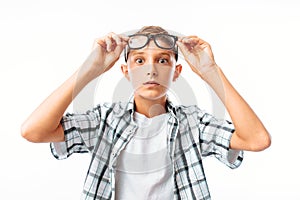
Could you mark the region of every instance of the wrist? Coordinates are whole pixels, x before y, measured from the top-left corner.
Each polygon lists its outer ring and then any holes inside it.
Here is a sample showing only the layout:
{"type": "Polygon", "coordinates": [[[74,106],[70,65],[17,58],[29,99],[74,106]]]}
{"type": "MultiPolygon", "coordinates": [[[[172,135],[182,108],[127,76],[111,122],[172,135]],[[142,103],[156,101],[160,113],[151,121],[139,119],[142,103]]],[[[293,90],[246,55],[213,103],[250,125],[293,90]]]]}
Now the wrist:
{"type": "Polygon", "coordinates": [[[218,76],[219,78],[220,70],[221,70],[217,64],[213,64],[213,65],[206,67],[206,69],[202,71],[201,76],[202,79],[209,84],[210,82],[215,81],[218,76]]]}
{"type": "Polygon", "coordinates": [[[77,73],[77,78],[78,82],[85,84],[87,84],[99,76],[104,73],[105,70],[104,67],[101,67],[100,64],[91,59],[87,59],[81,66],[78,70],[77,73]]]}

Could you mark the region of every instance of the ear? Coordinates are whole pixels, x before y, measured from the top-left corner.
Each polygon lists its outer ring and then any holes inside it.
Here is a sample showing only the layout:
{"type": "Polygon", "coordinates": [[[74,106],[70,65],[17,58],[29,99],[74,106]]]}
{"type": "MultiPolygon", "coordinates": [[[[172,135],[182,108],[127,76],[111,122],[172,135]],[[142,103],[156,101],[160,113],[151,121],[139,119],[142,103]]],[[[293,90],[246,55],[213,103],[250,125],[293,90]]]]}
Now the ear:
{"type": "Polygon", "coordinates": [[[182,66],[183,65],[179,64],[175,66],[175,70],[173,78],[173,82],[177,80],[176,79],[180,76],[182,70],[182,66]]]}
{"type": "Polygon", "coordinates": [[[122,72],[128,81],[130,81],[130,78],[128,72],[128,66],[124,64],[122,64],[121,67],[122,72]]]}

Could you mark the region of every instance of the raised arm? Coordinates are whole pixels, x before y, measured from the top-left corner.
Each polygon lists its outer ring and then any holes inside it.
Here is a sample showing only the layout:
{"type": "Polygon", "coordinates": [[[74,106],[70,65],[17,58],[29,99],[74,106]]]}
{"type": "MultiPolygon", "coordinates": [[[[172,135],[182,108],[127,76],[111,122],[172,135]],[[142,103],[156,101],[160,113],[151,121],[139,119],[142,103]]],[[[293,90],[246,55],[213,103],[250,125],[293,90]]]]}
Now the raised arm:
{"type": "Polygon", "coordinates": [[[23,137],[32,142],[55,142],[64,141],[64,132],[60,122],[64,113],[74,98],[88,83],[111,68],[119,58],[122,51],[126,44],[127,37],[111,33],[104,37],[96,40],[94,48],[86,60],[78,70],[67,80],[48,97],[41,103],[21,126],[21,133],[23,137]]]}
{"type": "Polygon", "coordinates": [[[193,71],[209,84],[224,104],[228,112],[235,127],[235,131],[232,136],[230,143],[230,148],[235,149],[254,151],[260,151],[265,149],[271,145],[271,138],[268,132],[256,114],[230,83],[222,71],[215,62],[214,57],[209,44],[196,36],[189,36],[191,37],[182,38],[178,41],[178,45],[188,63],[193,71]]]}

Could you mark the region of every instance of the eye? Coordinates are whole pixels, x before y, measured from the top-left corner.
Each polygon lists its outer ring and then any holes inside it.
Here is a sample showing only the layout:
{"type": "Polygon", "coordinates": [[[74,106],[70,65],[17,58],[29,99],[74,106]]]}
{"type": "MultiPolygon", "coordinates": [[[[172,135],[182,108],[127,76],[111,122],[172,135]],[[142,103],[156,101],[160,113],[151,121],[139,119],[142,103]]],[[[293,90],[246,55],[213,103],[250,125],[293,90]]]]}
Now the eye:
{"type": "Polygon", "coordinates": [[[135,59],[135,62],[138,64],[143,64],[144,62],[144,60],[140,58],[136,58],[138,59],[135,59]]]}
{"type": "Polygon", "coordinates": [[[164,58],[161,58],[157,61],[161,64],[165,64],[168,63],[168,59],[164,58]]]}

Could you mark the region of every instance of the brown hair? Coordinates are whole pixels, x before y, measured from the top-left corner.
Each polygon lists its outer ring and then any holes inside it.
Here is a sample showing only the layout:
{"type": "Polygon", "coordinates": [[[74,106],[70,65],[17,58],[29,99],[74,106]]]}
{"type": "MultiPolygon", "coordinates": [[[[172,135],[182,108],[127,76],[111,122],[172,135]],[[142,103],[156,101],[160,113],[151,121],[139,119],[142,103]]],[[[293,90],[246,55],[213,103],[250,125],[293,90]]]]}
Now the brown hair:
{"type": "Polygon", "coordinates": [[[138,32],[135,33],[138,34],[169,34],[166,30],[159,26],[146,26],[142,27],[138,32]]]}

